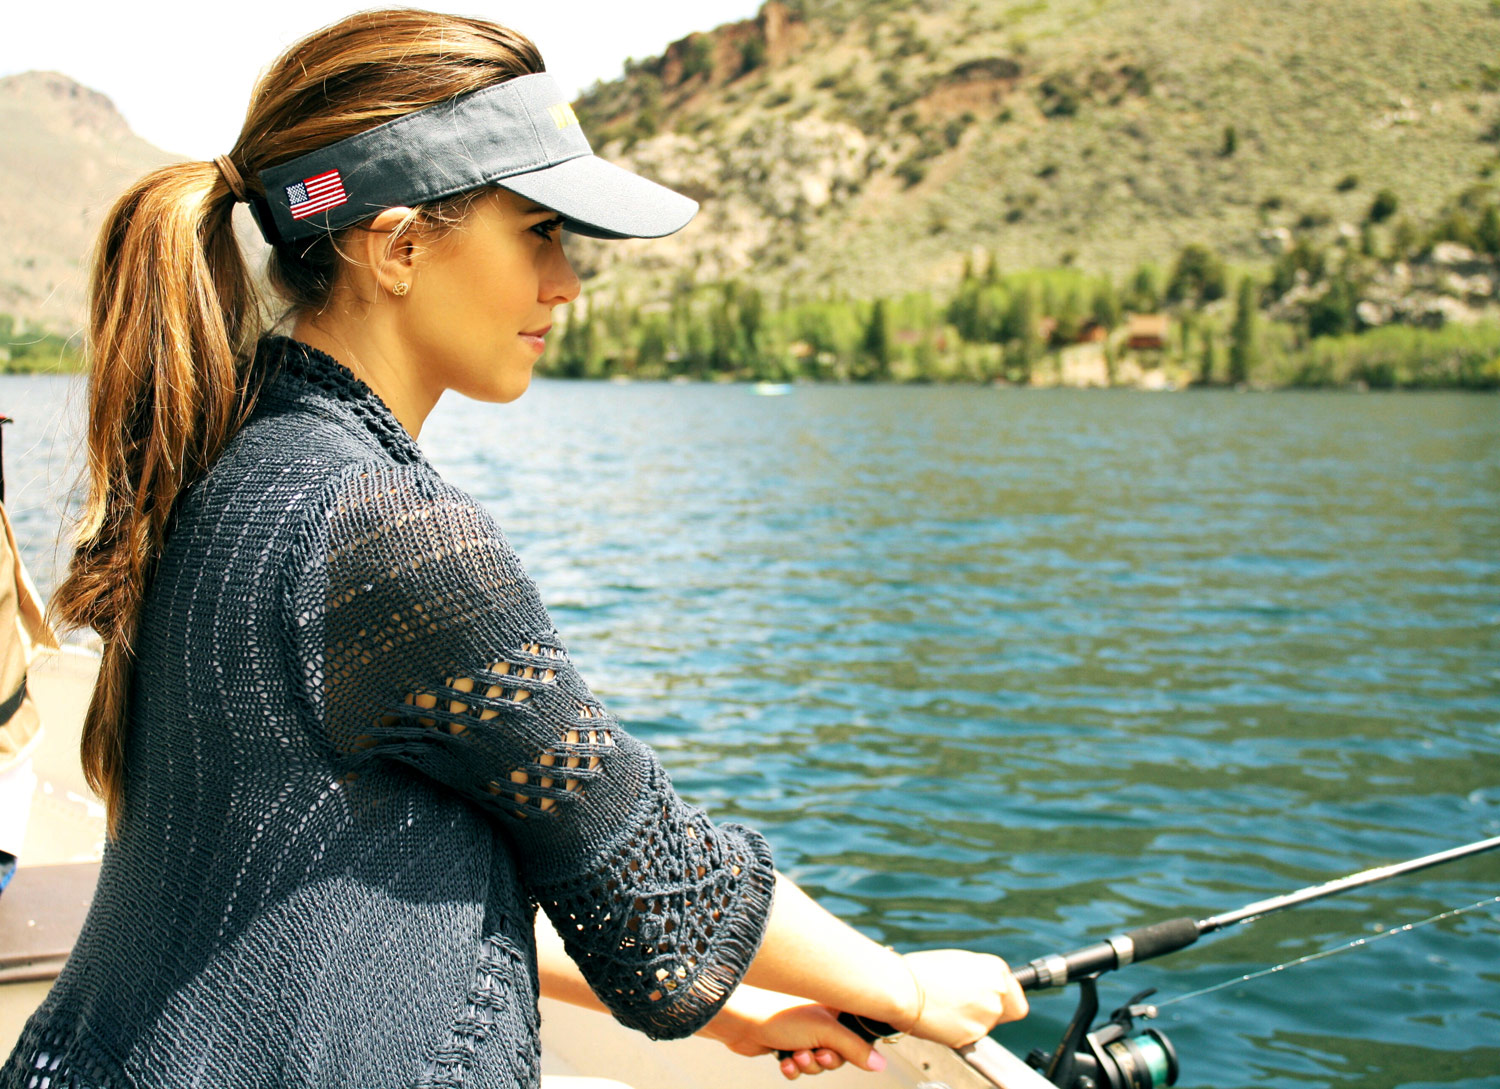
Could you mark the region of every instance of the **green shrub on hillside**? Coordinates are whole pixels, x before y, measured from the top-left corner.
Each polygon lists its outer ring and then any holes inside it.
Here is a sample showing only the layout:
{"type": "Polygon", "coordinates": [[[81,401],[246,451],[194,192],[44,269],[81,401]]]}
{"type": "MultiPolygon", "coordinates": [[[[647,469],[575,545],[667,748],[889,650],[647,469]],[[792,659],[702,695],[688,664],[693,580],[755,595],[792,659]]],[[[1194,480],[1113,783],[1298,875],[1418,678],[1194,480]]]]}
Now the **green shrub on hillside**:
{"type": "Polygon", "coordinates": [[[1427,247],[1439,242],[1455,242],[1480,252],[1500,256],[1500,190],[1492,184],[1481,183],[1469,186],[1446,204],[1440,217],[1429,231],[1426,240],[1427,247]]]}
{"type": "Polygon", "coordinates": [[[1162,300],[1161,296],[1159,271],[1154,265],[1144,264],[1137,268],[1132,277],[1125,301],[1126,308],[1137,313],[1148,313],[1159,309],[1162,300]]]}
{"type": "Polygon", "coordinates": [[[684,43],[681,56],[683,81],[710,73],[712,66],[712,42],[710,34],[696,33],[688,36],[684,43]]]}
{"type": "Polygon", "coordinates": [[[1077,86],[1071,73],[1063,72],[1048,77],[1040,84],[1039,91],[1041,97],[1040,108],[1046,117],[1070,117],[1077,114],[1082,104],[1083,93],[1077,86]]]}
{"type": "Polygon", "coordinates": [[[916,157],[910,157],[899,164],[895,169],[896,174],[906,188],[910,188],[920,183],[926,177],[927,167],[916,157]]]}
{"type": "Polygon", "coordinates": [[[740,65],[739,74],[743,75],[761,67],[766,61],[766,47],[764,39],[755,36],[747,39],[742,45],[740,51],[740,65]]]}
{"type": "Polygon", "coordinates": [[[1343,335],[1354,330],[1356,326],[1355,308],[1359,301],[1358,293],[1354,285],[1341,273],[1331,279],[1325,292],[1318,298],[1310,303],[1307,309],[1308,334],[1313,338],[1343,335]]]}
{"type": "Polygon", "coordinates": [[[1476,231],[1476,240],[1480,250],[1493,256],[1500,257],[1500,206],[1492,205],[1483,214],[1476,231]]]}
{"type": "Polygon", "coordinates": [[[974,113],[965,111],[961,116],[949,120],[945,125],[943,131],[943,139],[948,148],[954,148],[959,144],[965,131],[976,119],[974,113]]]}
{"type": "Polygon", "coordinates": [[[1202,304],[1223,298],[1227,290],[1227,273],[1222,259],[1207,247],[1200,244],[1190,244],[1180,251],[1166,290],[1166,300],[1170,303],[1183,303],[1202,304]]]}
{"type": "Polygon", "coordinates": [[[1378,224],[1386,221],[1396,212],[1399,202],[1397,197],[1390,189],[1382,189],[1376,195],[1371,204],[1366,217],[1368,222],[1378,224]]]}
{"type": "Polygon", "coordinates": [[[1266,290],[1265,302],[1272,302],[1284,295],[1298,282],[1300,272],[1304,275],[1307,282],[1313,284],[1321,282],[1326,272],[1327,260],[1326,253],[1307,238],[1299,238],[1290,250],[1280,256],[1273,265],[1271,278],[1266,290]]]}

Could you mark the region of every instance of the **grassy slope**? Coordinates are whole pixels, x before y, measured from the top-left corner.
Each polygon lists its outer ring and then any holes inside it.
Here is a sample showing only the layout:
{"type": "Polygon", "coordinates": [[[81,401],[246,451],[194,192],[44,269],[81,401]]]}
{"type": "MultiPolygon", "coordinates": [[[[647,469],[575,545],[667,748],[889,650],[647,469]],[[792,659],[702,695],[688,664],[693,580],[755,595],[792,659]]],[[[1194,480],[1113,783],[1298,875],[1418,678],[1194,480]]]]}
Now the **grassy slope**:
{"type": "Polygon", "coordinates": [[[89,255],[105,212],[126,185],[144,173],[175,158],[134,135],[106,97],[55,73],[32,72],[0,79],[0,234],[7,242],[0,250],[0,312],[66,334],[77,330],[83,319],[89,255]]]}
{"type": "MultiPolygon", "coordinates": [[[[1075,263],[1118,273],[1143,260],[1167,261],[1185,241],[1205,241],[1239,262],[1263,259],[1256,231],[1301,220],[1358,223],[1377,188],[1394,189],[1404,210],[1425,218],[1495,158],[1496,147],[1480,138],[1500,117],[1495,77],[1484,70],[1500,56],[1500,10],[1488,0],[1342,0],[1336,4],[1270,0],[1249,6],[1229,0],[1072,0],[874,5],[812,0],[806,6],[808,41],[791,59],[720,85],[668,88],[659,97],[661,136],[607,147],[705,196],[708,222],[667,243],[586,248],[585,263],[637,284],[643,272],[613,269],[621,257],[663,280],[695,265],[710,276],[732,274],[807,291],[834,284],[864,295],[952,281],[966,252],[993,249],[1006,267],[1075,263]],[[799,226],[778,203],[802,171],[820,169],[804,128],[823,120],[858,143],[875,169],[859,177],[855,194],[806,211],[799,226]],[[1022,77],[993,107],[943,89],[943,75],[965,61],[998,57],[1018,61],[1022,77]],[[1059,116],[1048,80],[1079,89],[1077,112],[1059,116]],[[925,178],[910,188],[895,172],[926,144],[925,178]],[[966,109],[978,115],[950,150],[939,133],[966,109]],[[1238,137],[1235,154],[1222,156],[1225,127],[1233,125],[1238,137]],[[1359,183],[1343,193],[1335,185],[1348,175],[1359,183]]],[[[616,131],[652,99],[650,71],[638,71],[621,83],[599,87],[580,106],[596,132],[616,131]]]]}

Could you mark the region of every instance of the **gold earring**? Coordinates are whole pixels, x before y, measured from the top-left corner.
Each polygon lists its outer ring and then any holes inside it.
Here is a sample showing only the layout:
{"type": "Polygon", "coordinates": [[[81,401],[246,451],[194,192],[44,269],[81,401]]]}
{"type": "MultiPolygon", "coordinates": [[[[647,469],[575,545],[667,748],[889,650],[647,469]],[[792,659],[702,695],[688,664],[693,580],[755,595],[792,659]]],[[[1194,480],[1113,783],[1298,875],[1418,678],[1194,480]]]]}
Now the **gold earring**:
{"type": "Polygon", "coordinates": [[[410,285],[405,282],[397,282],[392,289],[394,295],[399,296],[405,296],[410,289],[410,285]]]}

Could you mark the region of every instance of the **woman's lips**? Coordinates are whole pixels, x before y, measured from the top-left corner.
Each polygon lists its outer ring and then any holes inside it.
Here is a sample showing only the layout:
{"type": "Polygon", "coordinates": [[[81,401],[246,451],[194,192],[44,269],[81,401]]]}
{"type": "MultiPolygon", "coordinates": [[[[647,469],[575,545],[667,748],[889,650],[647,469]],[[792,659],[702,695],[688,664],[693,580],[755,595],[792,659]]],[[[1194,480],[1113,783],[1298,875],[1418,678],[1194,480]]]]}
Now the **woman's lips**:
{"type": "Polygon", "coordinates": [[[539,330],[531,332],[523,332],[519,334],[522,339],[527,342],[540,351],[545,348],[545,335],[551,330],[551,324],[539,330]]]}

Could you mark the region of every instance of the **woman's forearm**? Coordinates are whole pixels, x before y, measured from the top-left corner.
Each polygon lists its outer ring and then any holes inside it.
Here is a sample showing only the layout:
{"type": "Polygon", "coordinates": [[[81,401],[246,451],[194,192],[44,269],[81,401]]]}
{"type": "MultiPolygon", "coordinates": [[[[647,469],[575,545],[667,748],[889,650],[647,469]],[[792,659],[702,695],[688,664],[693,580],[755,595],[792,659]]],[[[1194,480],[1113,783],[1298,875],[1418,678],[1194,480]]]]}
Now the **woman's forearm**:
{"type": "MultiPolygon", "coordinates": [[[[763,1047],[795,1049],[798,1045],[779,1042],[787,1038],[818,1040],[806,1046],[831,1047],[864,1066],[869,1054],[860,1055],[858,1038],[839,1036],[839,1026],[829,1015],[826,1026],[804,1011],[778,1019],[777,1012],[793,996],[833,1010],[846,1011],[955,1047],[973,1042],[1000,1022],[1017,1020],[1027,1012],[1027,1000],[1004,962],[996,956],[956,950],[937,950],[901,956],[869,939],[818,905],[790,880],[778,872],[774,906],[759,950],[741,988],[704,1032],[739,1050],[750,1040],[763,1047]],[[777,995],[749,994],[754,988],[777,995]]],[[[545,917],[537,918],[538,968],[544,995],[597,1010],[604,1010],[545,917]]]]}
{"type": "Polygon", "coordinates": [[[913,1026],[920,1004],[917,984],[901,956],[866,937],[817,904],[790,879],[778,872],[773,910],[760,949],[745,979],[752,985],[797,996],[906,1029],[913,1026]]]}
{"type": "MultiPolygon", "coordinates": [[[[871,1048],[834,1020],[833,1012],[795,998],[743,984],[732,993],[718,1014],[699,1030],[698,1035],[718,1041],[740,1055],[751,1056],[782,1049],[794,1056],[781,1062],[783,1074],[789,1078],[818,1069],[833,1069],[848,1060],[866,1069],[882,1069],[884,1060],[872,1054],[871,1048]]],[[[578,966],[568,955],[563,942],[545,915],[538,913],[535,929],[539,979],[543,996],[603,1013],[609,1012],[590,987],[578,966]]]]}
{"type": "MultiPolygon", "coordinates": [[[[867,938],[817,904],[793,882],[778,871],[773,910],[762,944],[745,980],[754,987],[789,994],[905,1028],[913,1021],[917,1002],[914,979],[899,955],[867,938]]],[[[547,918],[539,912],[535,930],[539,974],[543,995],[580,1006],[605,1011],[547,918]]]]}

